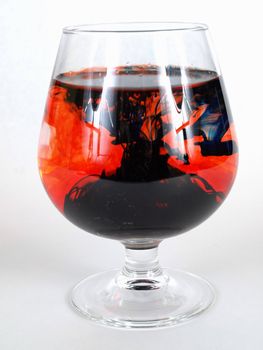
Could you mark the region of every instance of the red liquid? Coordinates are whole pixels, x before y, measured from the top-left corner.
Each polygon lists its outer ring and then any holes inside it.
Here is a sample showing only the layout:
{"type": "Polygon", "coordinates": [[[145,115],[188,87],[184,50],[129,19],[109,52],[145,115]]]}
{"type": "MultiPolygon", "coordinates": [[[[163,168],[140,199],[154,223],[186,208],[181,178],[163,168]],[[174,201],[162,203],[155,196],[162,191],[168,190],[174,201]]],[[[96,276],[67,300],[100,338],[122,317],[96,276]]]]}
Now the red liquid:
{"type": "Polygon", "coordinates": [[[183,76],[177,67],[168,67],[165,74],[161,74],[157,67],[135,66],[133,67],[121,67],[105,76],[105,70],[88,70],[60,75],[51,84],[41,135],[39,151],[39,163],[42,180],[51,199],[66,217],[78,226],[93,233],[116,239],[155,238],[159,239],[184,232],[202,222],[218,208],[231,188],[236,173],[237,163],[237,148],[232,119],[224,97],[222,83],[214,72],[187,69],[183,76]]]}

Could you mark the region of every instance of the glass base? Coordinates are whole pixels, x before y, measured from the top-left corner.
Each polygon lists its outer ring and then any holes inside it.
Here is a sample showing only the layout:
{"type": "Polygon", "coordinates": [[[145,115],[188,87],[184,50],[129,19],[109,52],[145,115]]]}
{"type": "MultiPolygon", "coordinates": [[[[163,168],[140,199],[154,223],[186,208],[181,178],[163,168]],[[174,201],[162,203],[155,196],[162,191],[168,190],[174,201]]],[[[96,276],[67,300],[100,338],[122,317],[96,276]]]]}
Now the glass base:
{"type": "Polygon", "coordinates": [[[215,295],[213,287],[205,280],[193,274],[177,270],[162,269],[162,281],[158,281],[158,278],[151,280],[151,276],[147,276],[147,279],[134,280],[125,281],[122,273],[117,270],[113,270],[93,275],[85,279],[76,285],[72,292],[72,305],[82,314],[89,319],[103,325],[120,328],[153,328],[166,327],[181,324],[190,320],[204,312],[214,301],[215,295]]]}

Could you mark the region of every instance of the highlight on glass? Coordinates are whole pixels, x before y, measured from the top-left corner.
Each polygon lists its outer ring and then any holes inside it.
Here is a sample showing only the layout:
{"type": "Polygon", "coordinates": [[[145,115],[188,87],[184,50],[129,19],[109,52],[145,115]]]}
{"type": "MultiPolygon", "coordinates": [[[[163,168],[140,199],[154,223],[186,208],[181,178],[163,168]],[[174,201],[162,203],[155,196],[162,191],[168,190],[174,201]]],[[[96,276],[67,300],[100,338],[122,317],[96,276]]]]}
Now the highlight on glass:
{"type": "MultiPolygon", "coordinates": [[[[232,117],[221,73],[212,49],[207,26],[201,23],[120,23],[74,26],[64,28],[48,94],[39,143],[39,168],[43,184],[50,198],[60,212],[75,225],[88,232],[103,237],[117,240],[124,245],[126,257],[123,268],[91,275],[76,285],[71,294],[71,300],[74,307],[89,319],[102,324],[122,328],[140,328],[163,327],[182,323],[200,314],[212,304],[214,299],[214,289],[206,280],[187,272],[162,268],[158,261],[158,246],[164,239],[181,234],[197,226],[209,217],[223,202],[230,190],[236,175],[238,159],[237,141],[232,117]]],[[[96,255],[107,263],[107,256],[101,256],[99,250],[96,255]]]]}

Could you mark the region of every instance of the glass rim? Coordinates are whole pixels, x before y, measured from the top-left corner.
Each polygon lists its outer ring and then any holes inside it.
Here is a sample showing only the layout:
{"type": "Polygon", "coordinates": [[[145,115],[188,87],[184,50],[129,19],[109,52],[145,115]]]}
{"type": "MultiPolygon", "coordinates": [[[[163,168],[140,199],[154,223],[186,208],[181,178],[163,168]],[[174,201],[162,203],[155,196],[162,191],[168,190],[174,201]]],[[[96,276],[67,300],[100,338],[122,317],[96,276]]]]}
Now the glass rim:
{"type": "Polygon", "coordinates": [[[172,21],[154,22],[119,22],[97,23],[86,24],[67,26],[63,28],[63,34],[72,34],[95,33],[144,33],[157,32],[190,31],[203,31],[208,29],[207,25],[203,23],[191,22],[174,22],[172,21]]]}

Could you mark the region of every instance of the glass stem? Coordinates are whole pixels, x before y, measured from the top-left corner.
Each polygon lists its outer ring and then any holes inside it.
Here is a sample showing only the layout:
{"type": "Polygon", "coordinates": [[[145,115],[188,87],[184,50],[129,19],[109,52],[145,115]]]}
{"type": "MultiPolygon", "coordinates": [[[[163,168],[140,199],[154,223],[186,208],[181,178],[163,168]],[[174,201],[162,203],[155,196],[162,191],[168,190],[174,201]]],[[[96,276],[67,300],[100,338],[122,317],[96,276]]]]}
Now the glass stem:
{"type": "Polygon", "coordinates": [[[147,290],[158,289],[166,285],[168,277],[164,274],[162,269],[159,263],[158,254],[158,247],[148,249],[135,249],[125,248],[125,263],[123,268],[120,274],[118,275],[117,280],[118,285],[123,288],[137,290],[147,290]]]}

